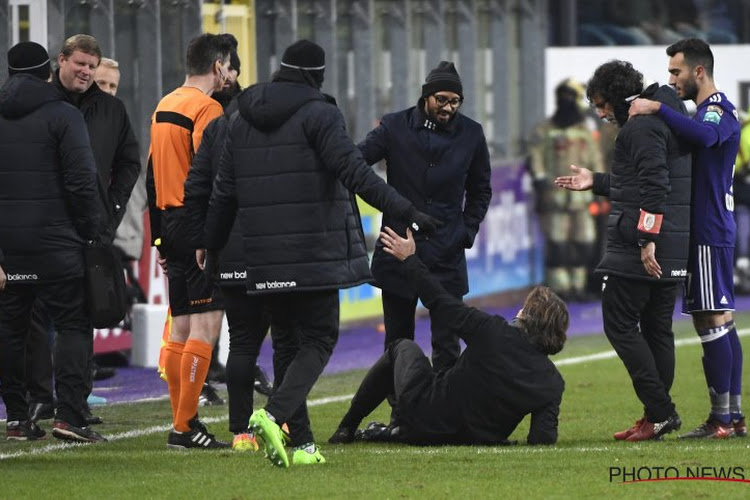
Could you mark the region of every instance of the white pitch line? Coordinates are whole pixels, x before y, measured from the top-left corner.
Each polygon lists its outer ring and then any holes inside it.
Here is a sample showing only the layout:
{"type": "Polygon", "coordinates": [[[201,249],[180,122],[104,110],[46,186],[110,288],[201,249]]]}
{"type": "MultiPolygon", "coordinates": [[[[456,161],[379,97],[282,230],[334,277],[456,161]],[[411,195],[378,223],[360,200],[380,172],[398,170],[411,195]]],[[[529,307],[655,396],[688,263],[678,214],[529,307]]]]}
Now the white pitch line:
{"type": "MultiPolygon", "coordinates": [[[[516,453],[566,452],[571,451],[578,453],[585,452],[604,452],[630,450],[640,450],[640,447],[579,447],[575,448],[557,447],[538,447],[510,446],[508,447],[486,447],[477,448],[477,453],[491,453],[495,454],[516,453]]],[[[34,449],[0,454],[0,461],[30,455],[37,455],[84,445],[79,443],[62,442],[34,449]]],[[[171,425],[163,425],[128,431],[107,436],[108,441],[116,441],[165,432],[171,429],[171,425]]],[[[563,366],[614,358],[617,354],[612,350],[592,354],[562,359],[555,361],[555,366],[563,366]]],[[[311,407],[350,400],[354,394],[348,394],[309,400],[307,405],[311,407]]],[[[429,454],[442,453],[442,448],[433,449],[407,448],[409,454],[429,454]]],[[[698,336],[691,338],[675,340],[675,347],[700,343],[698,336]]],[[[373,448],[374,454],[405,453],[405,449],[391,450],[384,448],[373,448]]],[[[147,398],[130,402],[125,402],[117,404],[132,404],[155,401],[166,399],[165,397],[147,398]]],[[[213,423],[226,421],[228,416],[221,417],[209,417],[200,419],[206,423],[213,423]]],[[[684,450],[693,450],[714,449],[709,447],[691,446],[686,446],[684,450]]],[[[738,330],[738,335],[745,336],[750,334],[750,328],[738,330]]],[[[750,448],[750,444],[745,447],[750,448]]]]}
{"type": "MultiPolygon", "coordinates": [[[[555,366],[563,366],[584,363],[584,362],[615,358],[617,355],[614,350],[609,350],[588,355],[566,358],[554,361],[555,366]]],[[[699,344],[701,339],[697,336],[694,337],[675,340],[674,345],[677,347],[688,345],[699,344]]],[[[750,334],[750,328],[738,330],[738,336],[746,336],[750,334]]]]}

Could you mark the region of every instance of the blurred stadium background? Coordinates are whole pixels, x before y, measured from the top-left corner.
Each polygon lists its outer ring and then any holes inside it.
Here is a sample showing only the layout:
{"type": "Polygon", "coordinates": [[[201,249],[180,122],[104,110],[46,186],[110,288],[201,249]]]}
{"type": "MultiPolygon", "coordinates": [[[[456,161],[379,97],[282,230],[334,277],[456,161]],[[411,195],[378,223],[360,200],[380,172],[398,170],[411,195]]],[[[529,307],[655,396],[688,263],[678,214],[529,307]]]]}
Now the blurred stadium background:
{"type": "MultiPolygon", "coordinates": [[[[750,106],[750,0],[661,1],[655,0],[605,1],[563,0],[0,0],[0,82],[6,78],[6,47],[23,40],[38,41],[56,56],[63,40],[74,33],[89,33],[98,39],[106,56],[119,60],[122,76],[118,97],[124,101],[139,139],[145,165],[151,112],[160,98],[183,82],[187,42],[201,32],[232,32],[238,39],[242,67],[240,82],[243,86],[269,79],[284,48],[299,37],[314,40],[327,50],[327,68],[323,90],[335,96],[347,120],[348,129],[355,142],[361,140],[382,114],[414,105],[426,72],[443,58],[455,61],[465,88],[466,100],[461,112],[483,124],[493,160],[493,200],[474,248],[467,252],[471,292],[467,299],[495,307],[509,306],[531,286],[544,281],[544,243],[533,208],[533,193],[526,167],[528,144],[533,127],[554,109],[553,87],[569,76],[585,82],[600,63],[616,58],[631,60],[651,81],[667,81],[665,46],[681,37],[698,36],[711,41],[716,57],[716,81],[741,110],[750,106]]],[[[149,303],[135,305],[132,319],[117,329],[96,332],[96,352],[132,350],[134,364],[154,366],[165,312],[165,279],[155,262],[155,252],[146,246],[136,273],[149,303]]],[[[342,291],[342,321],[347,325],[376,322],[381,312],[378,290],[368,285],[342,291]]],[[[379,227],[379,213],[363,206],[363,223],[373,242],[379,227]]],[[[227,342],[221,344],[225,357],[227,342]]]]}

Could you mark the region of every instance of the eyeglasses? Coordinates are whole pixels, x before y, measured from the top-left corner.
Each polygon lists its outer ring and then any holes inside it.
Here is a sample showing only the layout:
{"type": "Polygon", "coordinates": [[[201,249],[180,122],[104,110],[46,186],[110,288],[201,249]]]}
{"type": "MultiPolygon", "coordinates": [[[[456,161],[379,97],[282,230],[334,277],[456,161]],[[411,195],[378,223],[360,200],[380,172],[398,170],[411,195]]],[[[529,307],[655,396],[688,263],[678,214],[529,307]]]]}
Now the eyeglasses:
{"type": "Polygon", "coordinates": [[[463,102],[463,97],[455,98],[450,99],[443,95],[433,94],[432,96],[435,100],[437,104],[441,108],[448,104],[453,108],[457,108],[461,106],[463,102]]]}

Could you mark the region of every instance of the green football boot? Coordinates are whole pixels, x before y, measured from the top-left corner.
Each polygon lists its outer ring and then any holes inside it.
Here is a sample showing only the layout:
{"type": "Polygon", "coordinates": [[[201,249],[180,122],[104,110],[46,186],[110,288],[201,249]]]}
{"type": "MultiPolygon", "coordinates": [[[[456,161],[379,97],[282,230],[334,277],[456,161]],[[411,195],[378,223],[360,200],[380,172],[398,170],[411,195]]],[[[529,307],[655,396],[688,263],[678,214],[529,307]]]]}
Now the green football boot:
{"type": "Polygon", "coordinates": [[[266,456],[274,466],[289,468],[289,459],[284,446],[284,439],[282,430],[275,422],[270,419],[264,409],[259,409],[252,413],[249,422],[249,427],[253,432],[255,436],[260,438],[263,442],[266,456]]]}
{"type": "Polygon", "coordinates": [[[292,461],[294,465],[303,465],[322,464],[326,462],[325,458],[322,455],[319,448],[313,443],[307,443],[307,444],[297,447],[294,450],[292,461]]]}

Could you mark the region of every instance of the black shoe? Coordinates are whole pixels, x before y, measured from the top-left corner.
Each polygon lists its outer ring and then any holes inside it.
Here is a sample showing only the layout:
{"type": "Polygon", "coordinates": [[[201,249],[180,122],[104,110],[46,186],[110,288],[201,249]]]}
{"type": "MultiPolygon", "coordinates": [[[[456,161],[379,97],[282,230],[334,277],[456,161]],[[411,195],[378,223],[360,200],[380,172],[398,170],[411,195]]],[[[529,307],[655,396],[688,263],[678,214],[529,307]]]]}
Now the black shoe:
{"type": "Polygon", "coordinates": [[[89,405],[87,403],[82,410],[82,415],[85,421],[87,426],[92,425],[103,424],[103,419],[99,416],[93,414],[89,405]]]}
{"type": "Polygon", "coordinates": [[[6,425],[6,440],[29,441],[40,440],[46,438],[46,432],[32,421],[28,420],[24,421],[8,421],[6,425]]]}
{"type": "Polygon", "coordinates": [[[399,436],[400,428],[377,422],[370,422],[364,429],[356,431],[354,440],[370,442],[390,442],[397,441],[399,436]]]}
{"type": "Polygon", "coordinates": [[[99,381],[108,379],[113,377],[116,375],[116,371],[114,368],[108,367],[95,366],[92,372],[92,379],[95,381],[99,381]]]}
{"type": "Polygon", "coordinates": [[[29,413],[28,411],[29,420],[33,422],[37,422],[41,420],[45,420],[54,418],[55,412],[55,408],[53,403],[34,403],[29,406],[29,413]]]}
{"type": "Polygon", "coordinates": [[[81,442],[105,442],[108,440],[87,426],[81,427],[77,427],[60,420],[55,420],[52,431],[52,435],[56,438],[63,440],[81,442]]]}
{"type": "Polygon", "coordinates": [[[339,427],[329,439],[328,442],[331,444],[348,444],[354,442],[357,429],[344,427],[339,427]]]}
{"type": "Polygon", "coordinates": [[[224,399],[219,396],[215,388],[207,382],[204,384],[199,397],[199,406],[217,406],[224,405],[225,403],[224,399]]]}
{"type": "Polygon", "coordinates": [[[192,448],[213,449],[232,448],[230,443],[217,440],[214,435],[205,431],[204,425],[203,429],[195,428],[188,432],[182,433],[173,430],[169,432],[167,447],[174,449],[187,449],[192,448]]]}
{"type": "Polygon", "coordinates": [[[256,392],[265,396],[270,396],[273,391],[273,386],[271,382],[270,382],[266,373],[260,365],[256,365],[254,371],[254,388],[256,392]]]}

